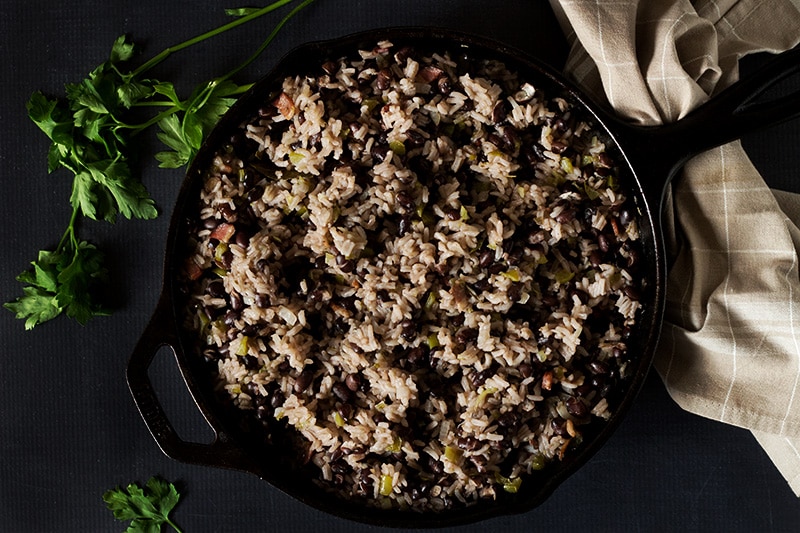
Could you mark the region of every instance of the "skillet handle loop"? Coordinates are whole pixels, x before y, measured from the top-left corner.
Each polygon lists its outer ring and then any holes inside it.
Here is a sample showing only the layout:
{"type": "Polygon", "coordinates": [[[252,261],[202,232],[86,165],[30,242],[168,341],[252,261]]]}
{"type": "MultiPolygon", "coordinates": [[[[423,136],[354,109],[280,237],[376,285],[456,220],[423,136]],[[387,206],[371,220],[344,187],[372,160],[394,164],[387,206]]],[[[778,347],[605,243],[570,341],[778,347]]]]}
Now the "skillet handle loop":
{"type": "Polygon", "coordinates": [[[127,372],[128,385],[135,403],[151,434],[164,454],[180,462],[243,470],[251,470],[245,456],[221,433],[214,428],[216,438],[210,445],[183,441],[173,427],[158,399],[148,375],[148,370],[160,348],[168,346],[175,356],[180,349],[176,325],[170,299],[163,294],[145,330],[134,349],[129,361],[127,372]]]}

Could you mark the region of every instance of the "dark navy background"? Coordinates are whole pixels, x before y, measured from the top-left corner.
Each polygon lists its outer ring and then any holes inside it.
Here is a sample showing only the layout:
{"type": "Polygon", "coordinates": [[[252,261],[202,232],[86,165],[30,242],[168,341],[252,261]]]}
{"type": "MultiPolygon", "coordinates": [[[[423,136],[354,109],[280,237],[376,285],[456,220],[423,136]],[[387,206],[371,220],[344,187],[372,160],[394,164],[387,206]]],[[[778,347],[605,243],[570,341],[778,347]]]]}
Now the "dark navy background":
{"type": "MultiPolygon", "coordinates": [[[[130,354],[157,301],[168,221],[182,178],[181,171],[159,169],[150,157],[156,145],[151,141],[141,175],[163,215],[156,220],[82,224],[79,232],[109,254],[118,309],[112,317],[96,318],[84,327],[62,317],[26,333],[10,312],[0,309],[0,532],[95,532],[124,530],[100,500],[105,490],[159,474],[176,483],[184,496],[172,516],[186,533],[219,531],[354,532],[383,530],[334,518],[302,505],[251,475],[176,463],[161,453],[142,422],[126,387],[125,368],[130,354]]],[[[654,373],[624,422],[605,447],[542,506],[526,514],[495,519],[458,530],[463,531],[798,531],[800,503],[749,432],[684,413],[668,396],[654,373]]],[[[0,269],[0,300],[9,301],[22,293],[13,277],[28,266],[40,248],[55,246],[69,219],[70,174],[46,175],[47,139],[26,116],[25,102],[34,90],[62,95],[64,82],[77,82],[107,57],[112,42],[121,33],[130,33],[143,47],[144,58],[227,21],[222,8],[239,6],[234,2],[142,0],[86,0],[80,1],[4,0],[0,6],[0,142],[0,269]]],[[[566,45],[546,2],[462,0],[320,0],[288,24],[266,53],[237,79],[241,82],[255,80],[283,54],[300,43],[388,25],[428,25],[454,28],[489,36],[528,51],[559,67],[566,54],[566,45]]],[[[271,15],[210,42],[178,54],[151,73],[155,77],[176,81],[185,95],[194,83],[225,73],[257,47],[279,17],[271,15]]],[[[745,147],[769,184],[800,191],[800,121],[745,138],[745,147]]],[[[185,439],[207,443],[212,434],[196,411],[166,350],[150,371],[174,425],[185,439]]],[[[749,71],[764,58],[746,60],[744,71],[749,71]]],[[[791,80],[787,86],[800,87],[800,80],[791,80]]]]}

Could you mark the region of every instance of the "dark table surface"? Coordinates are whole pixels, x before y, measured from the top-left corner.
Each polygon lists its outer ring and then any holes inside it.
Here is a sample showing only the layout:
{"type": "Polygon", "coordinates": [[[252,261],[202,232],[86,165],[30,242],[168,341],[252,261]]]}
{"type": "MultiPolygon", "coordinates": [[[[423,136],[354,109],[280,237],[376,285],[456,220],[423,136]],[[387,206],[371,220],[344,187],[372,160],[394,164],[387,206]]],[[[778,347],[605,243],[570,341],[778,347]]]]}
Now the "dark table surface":
{"type": "MultiPolygon", "coordinates": [[[[99,245],[109,256],[117,310],[112,316],[94,319],[83,327],[63,317],[28,332],[6,309],[0,313],[3,349],[0,355],[0,532],[122,531],[100,498],[107,489],[158,474],[177,483],[184,497],[173,515],[186,532],[229,531],[380,531],[326,515],[295,501],[252,475],[177,463],[161,453],[140,418],[126,386],[125,369],[130,354],[157,301],[168,220],[183,176],[180,170],[161,170],[150,158],[156,143],[145,142],[147,160],[140,173],[162,214],[157,220],[82,224],[81,235],[99,245]]],[[[800,522],[800,503],[749,432],[685,413],[669,398],[654,372],[619,430],[590,462],[564,483],[544,505],[528,513],[464,527],[462,531],[796,531],[800,522]]],[[[2,178],[0,296],[6,302],[21,294],[13,277],[28,266],[40,248],[53,248],[69,219],[70,175],[46,173],[47,140],[26,116],[24,104],[34,89],[61,95],[64,83],[77,81],[105,58],[115,37],[128,32],[143,46],[144,58],[226,21],[223,9],[232,3],[141,0],[57,2],[34,0],[5,0],[0,6],[0,115],[5,125],[0,134],[0,174],[2,178]]],[[[567,54],[563,38],[546,2],[455,0],[320,0],[288,25],[269,50],[240,77],[240,81],[254,80],[290,48],[303,42],[388,25],[428,25],[455,28],[495,38],[528,51],[559,67],[567,54]]],[[[176,56],[153,72],[153,76],[174,80],[184,92],[194,83],[227,71],[253,50],[278,18],[270,17],[176,56]]],[[[754,161],[770,185],[796,190],[800,123],[794,123],[743,139],[754,161]]],[[[171,359],[163,352],[149,372],[179,433],[187,439],[206,443],[212,434],[194,407],[171,359]]],[[[746,72],[765,59],[759,57],[745,61],[746,72]]]]}

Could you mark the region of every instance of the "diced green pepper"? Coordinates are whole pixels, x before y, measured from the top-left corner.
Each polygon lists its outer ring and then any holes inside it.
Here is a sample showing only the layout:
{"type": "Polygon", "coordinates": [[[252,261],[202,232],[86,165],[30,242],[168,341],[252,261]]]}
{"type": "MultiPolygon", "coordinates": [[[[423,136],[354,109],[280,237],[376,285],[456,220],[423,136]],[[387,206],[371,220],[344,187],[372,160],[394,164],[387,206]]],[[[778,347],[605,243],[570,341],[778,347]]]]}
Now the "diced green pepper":
{"type": "Polygon", "coordinates": [[[401,451],[403,441],[399,437],[395,437],[393,441],[389,446],[386,451],[390,452],[391,453],[396,453],[401,451]]]}
{"type": "Polygon", "coordinates": [[[344,419],[338,411],[334,411],[333,415],[334,421],[337,427],[344,427],[345,423],[344,419]]]}
{"type": "Polygon", "coordinates": [[[440,346],[439,340],[438,339],[438,335],[435,333],[431,333],[427,338],[427,343],[429,348],[432,349],[436,348],[436,347],[440,346]]]}
{"type": "Polygon", "coordinates": [[[546,459],[543,454],[539,453],[535,453],[537,454],[532,455],[530,462],[530,466],[532,470],[542,470],[546,465],[546,459]]]}
{"type": "Polygon", "coordinates": [[[574,272],[564,269],[560,269],[555,274],[555,280],[560,284],[564,284],[572,280],[574,276],[574,272]]]}
{"type": "Polygon", "coordinates": [[[391,475],[386,474],[382,475],[380,483],[379,493],[384,496],[388,496],[392,493],[393,487],[393,481],[391,475]]]}
{"type": "Polygon", "coordinates": [[[243,336],[236,351],[236,355],[241,356],[247,355],[248,351],[249,337],[247,336],[243,336]]]}
{"type": "Polygon", "coordinates": [[[390,141],[389,146],[390,150],[399,156],[403,156],[406,152],[406,148],[403,142],[399,141],[390,141]]]}
{"type": "Polygon", "coordinates": [[[446,459],[453,463],[457,464],[461,459],[463,453],[460,449],[450,446],[446,446],[444,455],[446,459]]]}

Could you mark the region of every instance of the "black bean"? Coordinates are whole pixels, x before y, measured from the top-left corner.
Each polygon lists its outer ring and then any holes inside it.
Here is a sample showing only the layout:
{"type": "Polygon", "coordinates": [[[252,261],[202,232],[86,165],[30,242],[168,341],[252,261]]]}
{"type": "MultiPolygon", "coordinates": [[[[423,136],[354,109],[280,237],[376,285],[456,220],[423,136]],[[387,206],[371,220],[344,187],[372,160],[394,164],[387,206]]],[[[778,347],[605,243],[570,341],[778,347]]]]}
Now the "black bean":
{"type": "MultiPolygon", "coordinates": [[[[245,367],[249,370],[258,370],[261,365],[259,361],[256,357],[249,355],[245,355],[243,358],[245,367]]],[[[252,382],[251,385],[255,385],[252,382]]]]}
{"type": "Polygon", "coordinates": [[[346,474],[349,469],[349,465],[345,462],[337,460],[338,461],[332,461],[330,465],[331,471],[336,474],[346,474]]]}
{"type": "Polygon", "coordinates": [[[409,351],[406,357],[407,361],[413,366],[417,367],[425,365],[426,359],[426,353],[425,349],[421,346],[417,346],[409,351]]]}
{"type": "Polygon", "coordinates": [[[456,444],[458,447],[467,451],[473,451],[480,447],[481,444],[479,440],[473,437],[458,437],[456,440],[456,444]]]}
{"type": "Polygon", "coordinates": [[[382,91],[388,89],[391,85],[392,75],[389,69],[384,68],[379,71],[376,78],[376,87],[382,91]]]}
{"type": "Polygon", "coordinates": [[[233,254],[230,250],[226,250],[222,255],[220,259],[221,266],[226,269],[230,269],[233,259],[233,254]]]}
{"type": "Polygon", "coordinates": [[[270,422],[273,418],[273,411],[265,405],[260,405],[256,410],[256,418],[261,421],[265,423],[270,422]]]}
{"type": "Polygon", "coordinates": [[[259,324],[252,324],[252,323],[244,326],[241,331],[245,335],[249,337],[253,337],[258,335],[260,331],[260,327],[259,324]]]}
{"type": "Polygon", "coordinates": [[[609,371],[608,365],[601,361],[591,361],[587,366],[590,372],[594,374],[607,374],[609,371]]]}
{"type": "Polygon", "coordinates": [[[283,397],[283,393],[280,390],[276,389],[269,396],[269,404],[274,410],[281,406],[286,399],[283,397]]]}
{"type": "Polygon", "coordinates": [[[569,146],[565,143],[560,141],[554,141],[551,145],[551,151],[556,154],[560,154],[564,152],[567,148],[569,146]]]}
{"type": "Polygon", "coordinates": [[[624,288],[624,294],[630,299],[634,301],[639,301],[641,298],[641,294],[637,288],[633,286],[629,285],[624,288]]]}
{"type": "Polygon", "coordinates": [[[511,302],[518,302],[521,298],[521,294],[522,288],[521,284],[517,283],[512,283],[507,290],[507,296],[511,302]]]}
{"type": "Polygon", "coordinates": [[[415,55],[415,49],[409,46],[405,46],[396,52],[394,57],[396,62],[401,65],[405,63],[406,59],[415,55]]]}
{"type": "Polygon", "coordinates": [[[510,126],[503,128],[502,137],[505,147],[508,152],[514,152],[519,144],[519,137],[516,129],[510,126]]]}
{"type": "Polygon", "coordinates": [[[384,289],[381,289],[376,292],[376,296],[378,300],[382,302],[386,302],[391,300],[391,297],[388,291],[384,289]]]}
{"type": "Polygon", "coordinates": [[[457,342],[464,344],[477,340],[478,336],[478,330],[473,328],[463,328],[457,332],[455,337],[457,342]]]}
{"type": "Polygon", "coordinates": [[[345,379],[345,383],[348,388],[353,392],[357,392],[361,385],[362,378],[360,374],[354,373],[350,373],[345,379]]]}
{"type": "Polygon", "coordinates": [[[527,378],[531,376],[533,372],[533,369],[531,365],[527,363],[522,363],[518,365],[518,369],[523,378],[527,378]]]}
{"type": "Polygon", "coordinates": [[[250,235],[245,231],[241,230],[237,232],[235,238],[235,243],[239,246],[246,249],[249,245],[250,241],[250,235]]]}
{"type": "Polygon", "coordinates": [[[515,428],[519,425],[520,419],[519,415],[512,411],[508,411],[499,416],[497,420],[499,426],[509,429],[515,428]]]}
{"type": "Polygon", "coordinates": [[[443,209],[444,215],[445,213],[446,218],[452,221],[459,220],[461,216],[460,214],[460,210],[454,207],[450,206],[445,206],[443,209]]]}
{"type": "Polygon", "coordinates": [[[527,236],[527,240],[528,244],[533,245],[537,245],[543,242],[546,238],[545,234],[542,230],[538,229],[532,229],[527,236]]]}
{"type": "Polygon", "coordinates": [[[206,290],[208,294],[216,298],[222,298],[227,294],[224,287],[222,280],[214,280],[208,285],[206,290]]]}
{"type": "Polygon", "coordinates": [[[505,103],[502,99],[495,104],[495,105],[492,111],[492,121],[496,124],[501,122],[506,119],[507,113],[505,107],[505,103]]]}
{"type": "Polygon", "coordinates": [[[567,412],[574,416],[578,418],[583,418],[589,414],[589,411],[587,407],[579,398],[573,397],[569,397],[566,402],[566,406],[567,412]]]}
{"type": "Polygon", "coordinates": [[[312,382],[314,377],[314,373],[313,369],[307,367],[299,374],[295,381],[294,388],[294,392],[298,394],[302,393],[310,386],[312,382]]]}
{"type": "Polygon", "coordinates": [[[481,279],[472,284],[472,286],[476,291],[477,292],[483,292],[491,288],[491,284],[488,280],[484,279],[481,279]]]}
{"type": "Polygon", "coordinates": [[[431,472],[436,475],[442,474],[444,470],[444,465],[439,461],[429,456],[428,457],[428,467],[431,472]]]}
{"type": "Polygon", "coordinates": [[[216,228],[218,224],[217,220],[213,218],[207,218],[202,221],[202,226],[206,229],[212,230],[216,228]]]}
{"type": "Polygon", "coordinates": [[[352,259],[347,259],[343,254],[337,254],[336,259],[336,263],[340,270],[345,273],[351,273],[355,268],[355,263],[352,259]]]}
{"type": "Polygon", "coordinates": [[[487,379],[496,374],[493,368],[488,368],[478,372],[474,372],[471,376],[472,385],[477,388],[484,384],[487,379]]]}
{"type": "Polygon", "coordinates": [[[417,335],[417,331],[413,321],[409,320],[405,320],[400,324],[401,328],[401,335],[405,340],[410,341],[415,339],[417,335]]]}
{"type": "Polygon", "coordinates": [[[397,193],[396,199],[398,203],[404,208],[408,210],[414,209],[415,203],[414,199],[412,195],[406,191],[401,191],[397,193]]]}
{"type": "Polygon", "coordinates": [[[495,256],[495,252],[489,249],[485,249],[479,256],[479,263],[481,267],[486,268],[494,262],[495,256]]]}
{"type": "Polygon", "coordinates": [[[230,222],[235,221],[236,214],[234,209],[228,204],[223,204],[218,207],[219,212],[226,221],[230,222]]]}
{"type": "Polygon", "coordinates": [[[609,240],[605,233],[600,233],[597,237],[598,246],[601,251],[605,253],[609,251],[610,247],[609,240]]]}
{"type": "Polygon", "coordinates": [[[521,262],[524,252],[522,248],[518,246],[514,246],[508,253],[506,260],[508,264],[513,266],[517,265],[521,262]]]}
{"type": "Polygon", "coordinates": [[[389,150],[388,146],[381,144],[375,143],[372,147],[370,153],[374,160],[381,162],[385,160],[388,154],[389,150]]]}
{"type": "Polygon", "coordinates": [[[508,267],[502,263],[495,263],[491,265],[487,269],[490,274],[498,274],[504,271],[508,267]]]}
{"type": "Polygon", "coordinates": [[[495,133],[491,133],[487,136],[487,140],[492,143],[492,144],[498,148],[502,148],[505,144],[504,140],[497,134],[495,133]]]}
{"type": "Polygon", "coordinates": [[[244,307],[244,303],[242,297],[234,292],[230,294],[230,305],[233,311],[237,312],[241,311],[244,307]]]}
{"type": "Polygon", "coordinates": [[[372,487],[372,481],[370,475],[370,470],[367,468],[365,468],[360,470],[356,478],[356,485],[355,489],[358,494],[362,496],[365,496],[372,493],[371,489],[372,487]]]}
{"type": "Polygon", "coordinates": [[[332,61],[328,61],[322,64],[322,69],[328,74],[332,76],[337,72],[338,68],[338,66],[336,62],[332,61]]]}
{"type": "Polygon", "coordinates": [[[571,222],[575,217],[575,213],[573,209],[568,207],[562,210],[555,218],[557,222],[564,224],[571,222]]]}
{"type": "Polygon", "coordinates": [[[437,89],[439,93],[445,96],[450,94],[452,90],[452,83],[447,76],[443,76],[438,79],[437,84],[437,89]]]}
{"type": "Polygon", "coordinates": [[[411,228],[412,221],[410,215],[404,214],[400,219],[398,226],[398,235],[401,236],[405,235],[411,228]]]}
{"type": "Polygon", "coordinates": [[[338,406],[337,411],[342,418],[346,421],[350,419],[352,415],[353,411],[353,407],[348,403],[343,403],[338,406]]]}
{"type": "Polygon", "coordinates": [[[613,160],[606,152],[601,152],[597,157],[598,163],[604,167],[609,168],[613,167],[613,160]]]}
{"type": "Polygon", "coordinates": [[[535,158],[536,162],[543,162],[546,158],[544,146],[537,142],[532,145],[532,151],[535,158]]]}
{"type": "Polygon", "coordinates": [[[569,436],[566,428],[566,421],[560,417],[555,417],[551,422],[551,426],[555,435],[560,436],[569,436]]]}
{"type": "Polygon", "coordinates": [[[418,132],[414,130],[410,130],[406,132],[407,140],[408,144],[413,147],[417,147],[421,146],[425,143],[425,139],[423,135],[418,132]]]}
{"type": "Polygon", "coordinates": [[[589,260],[591,265],[596,268],[597,267],[603,262],[602,257],[602,256],[598,250],[592,250],[589,254],[589,260]]]}
{"type": "Polygon", "coordinates": [[[268,296],[264,294],[257,294],[255,298],[255,302],[258,307],[262,308],[266,308],[270,306],[270,300],[268,296]]]}
{"type": "Polygon", "coordinates": [[[332,389],[333,394],[342,401],[346,403],[350,401],[351,397],[351,392],[349,388],[344,384],[340,382],[336,382],[338,383],[333,384],[332,389]]]}
{"type": "Polygon", "coordinates": [[[235,322],[238,317],[238,313],[232,310],[231,310],[227,312],[226,313],[223,318],[223,321],[227,326],[231,326],[235,322]]]}

